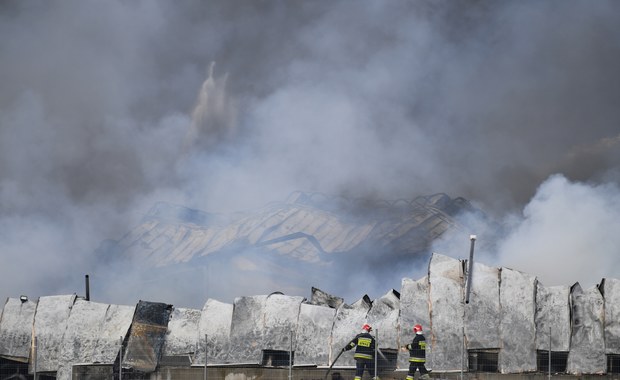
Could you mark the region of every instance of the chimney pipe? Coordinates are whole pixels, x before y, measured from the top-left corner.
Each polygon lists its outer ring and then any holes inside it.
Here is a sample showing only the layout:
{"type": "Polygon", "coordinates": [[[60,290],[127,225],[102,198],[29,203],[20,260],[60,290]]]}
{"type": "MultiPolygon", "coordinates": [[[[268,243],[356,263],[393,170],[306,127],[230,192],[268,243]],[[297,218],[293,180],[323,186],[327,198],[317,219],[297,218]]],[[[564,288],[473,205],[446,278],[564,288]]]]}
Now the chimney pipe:
{"type": "Polygon", "coordinates": [[[470,247],[470,253],[468,265],[468,276],[467,281],[466,296],[465,303],[468,304],[470,295],[473,267],[474,245],[475,245],[476,235],[470,235],[471,246],[470,247]]]}
{"type": "Polygon", "coordinates": [[[86,294],[85,299],[88,301],[90,301],[90,289],[89,278],[89,274],[85,275],[85,284],[86,294]]]}

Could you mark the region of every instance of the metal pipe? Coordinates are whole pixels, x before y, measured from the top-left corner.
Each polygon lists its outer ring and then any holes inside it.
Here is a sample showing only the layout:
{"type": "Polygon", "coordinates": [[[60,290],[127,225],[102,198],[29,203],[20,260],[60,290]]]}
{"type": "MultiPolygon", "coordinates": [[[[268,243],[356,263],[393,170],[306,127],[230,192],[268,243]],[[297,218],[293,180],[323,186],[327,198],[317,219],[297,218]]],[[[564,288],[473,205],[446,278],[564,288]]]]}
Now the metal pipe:
{"type": "Polygon", "coordinates": [[[464,325],[462,328],[462,336],[461,355],[461,364],[460,375],[460,379],[463,380],[464,361],[464,352],[465,342],[465,338],[464,325]]]}
{"type": "Polygon", "coordinates": [[[552,350],[551,341],[552,343],[551,334],[551,326],[549,326],[549,345],[548,364],[548,377],[550,380],[551,376],[551,354],[552,350]]]}
{"type": "Polygon", "coordinates": [[[375,333],[376,334],[375,343],[374,362],[374,369],[375,379],[378,378],[377,365],[378,359],[377,352],[378,354],[379,339],[379,335],[378,328],[375,333]]]}
{"type": "Polygon", "coordinates": [[[122,380],[122,371],[123,353],[123,338],[121,335],[120,340],[120,344],[119,363],[119,380],[122,380]]]}
{"type": "Polygon", "coordinates": [[[86,295],[85,297],[86,301],[90,301],[90,291],[89,276],[87,273],[85,276],[85,287],[86,295]]]}
{"type": "Polygon", "coordinates": [[[37,346],[38,340],[36,336],[34,338],[33,352],[34,350],[33,357],[33,379],[36,380],[38,379],[37,372],[37,346]]]}
{"type": "Polygon", "coordinates": [[[293,331],[291,328],[290,335],[290,341],[289,360],[289,380],[292,380],[292,376],[293,358],[293,331]]]}
{"type": "Polygon", "coordinates": [[[473,264],[474,248],[476,237],[476,235],[470,235],[470,239],[471,243],[470,248],[470,252],[468,266],[468,270],[467,285],[465,303],[468,304],[470,295],[473,270],[473,264]]]}
{"type": "Polygon", "coordinates": [[[205,357],[204,376],[204,380],[207,380],[207,368],[208,350],[208,337],[206,333],[205,336],[205,357]]]}

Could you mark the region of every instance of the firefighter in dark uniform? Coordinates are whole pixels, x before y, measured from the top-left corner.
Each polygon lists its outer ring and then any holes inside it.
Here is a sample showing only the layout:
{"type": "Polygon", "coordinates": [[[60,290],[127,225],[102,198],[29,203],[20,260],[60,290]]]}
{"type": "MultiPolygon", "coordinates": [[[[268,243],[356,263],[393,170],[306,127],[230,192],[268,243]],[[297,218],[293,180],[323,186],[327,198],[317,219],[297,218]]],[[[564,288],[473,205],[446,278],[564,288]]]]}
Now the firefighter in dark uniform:
{"type": "Polygon", "coordinates": [[[355,347],[354,359],[356,360],[356,374],[354,380],[361,380],[365,369],[367,369],[373,379],[379,379],[375,375],[375,338],[370,333],[372,327],[366,323],[362,327],[362,332],[350,341],[341,351],[348,351],[355,347]]]}
{"type": "Polygon", "coordinates": [[[409,371],[406,380],[414,380],[414,376],[417,369],[421,374],[420,379],[429,379],[428,371],[425,366],[426,358],[426,341],[422,331],[422,327],[420,324],[416,324],[413,329],[415,336],[411,344],[402,347],[404,350],[408,350],[410,354],[409,363],[409,371]]]}

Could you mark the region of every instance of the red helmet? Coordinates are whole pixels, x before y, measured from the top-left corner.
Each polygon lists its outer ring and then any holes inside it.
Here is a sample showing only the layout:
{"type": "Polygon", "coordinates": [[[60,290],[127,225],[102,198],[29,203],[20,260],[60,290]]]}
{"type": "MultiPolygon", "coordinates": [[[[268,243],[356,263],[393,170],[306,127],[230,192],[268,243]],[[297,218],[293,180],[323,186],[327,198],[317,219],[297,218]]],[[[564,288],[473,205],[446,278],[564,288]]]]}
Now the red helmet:
{"type": "Polygon", "coordinates": [[[368,332],[369,332],[373,329],[372,328],[368,323],[366,323],[362,326],[362,330],[364,330],[368,332]]]}
{"type": "Polygon", "coordinates": [[[422,331],[422,326],[420,324],[416,324],[413,328],[414,333],[416,333],[422,331]]]}

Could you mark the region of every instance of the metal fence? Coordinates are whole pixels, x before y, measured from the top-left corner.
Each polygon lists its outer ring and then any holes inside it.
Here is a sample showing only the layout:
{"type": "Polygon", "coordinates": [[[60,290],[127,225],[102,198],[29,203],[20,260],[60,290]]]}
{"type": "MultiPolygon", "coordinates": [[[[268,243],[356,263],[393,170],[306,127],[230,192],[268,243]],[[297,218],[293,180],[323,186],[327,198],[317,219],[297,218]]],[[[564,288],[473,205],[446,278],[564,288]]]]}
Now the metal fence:
{"type": "MultiPolygon", "coordinates": [[[[236,364],[209,363],[207,360],[209,349],[204,352],[199,364],[195,364],[198,358],[190,354],[158,357],[153,371],[148,372],[136,370],[126,361],[123,337],[119,337],[118,343],[119,351],[115,363],[94,363],[74,364],[57,372],[41,372],[35,359],[29,362],[0,358],[0,380],[45,380],[49,379],[82,380],[168,380],[172,379],[185,380],[211,380],[215,379],[238,380],[253,379],[276,380],[353,380],[356,369],[352,366],[341,366],[337,361],[330,366],[296,365],[292,338],[289,351],[263,350],[261,361],[256,363],[236,364]],[[207,362],[206,366],[201,363],[207,362]]],[[[446,380],[492,379],[507,376],[531,379],[558,378],[577,378],[581,380],[589,376],[594,379],[609,379],[620,380],[620,354],[607,354],[604,359],[607,364],[605,374],[572,376],[566,374],[567,362],[569,355],[568,351],[536,350],[536,371],[532,373],[501,375],[499,364],[500,349],[467,349],[464,340],[461,351],[462,366],[460,370],[445,372],[431,372],[431,378],[446,380]]],[[[401,380],[407,377],[408,368],[397,368],[398,353],[393,350],[377,350],[375,356],[375,370],[382,380],[401,380]]],[[[146,344],[143,359],[147,361],[153,359],[153,352],[149,352],[146,344]]],[[[34,338],[32,358],[37,358],[37,340],[34,338]]],[[[365,372],[364,379],[370,378],[369,373],[365,372]]],[[[409,355],[402,351],[399,355],[409,355]]],[[[417,371],[416,380],[421,375],[417,371]]],[[[427,355],[432,356],[430,349],[427,355]]],[[[203,340],[208,341],[206,335],[203,340]]]]}

